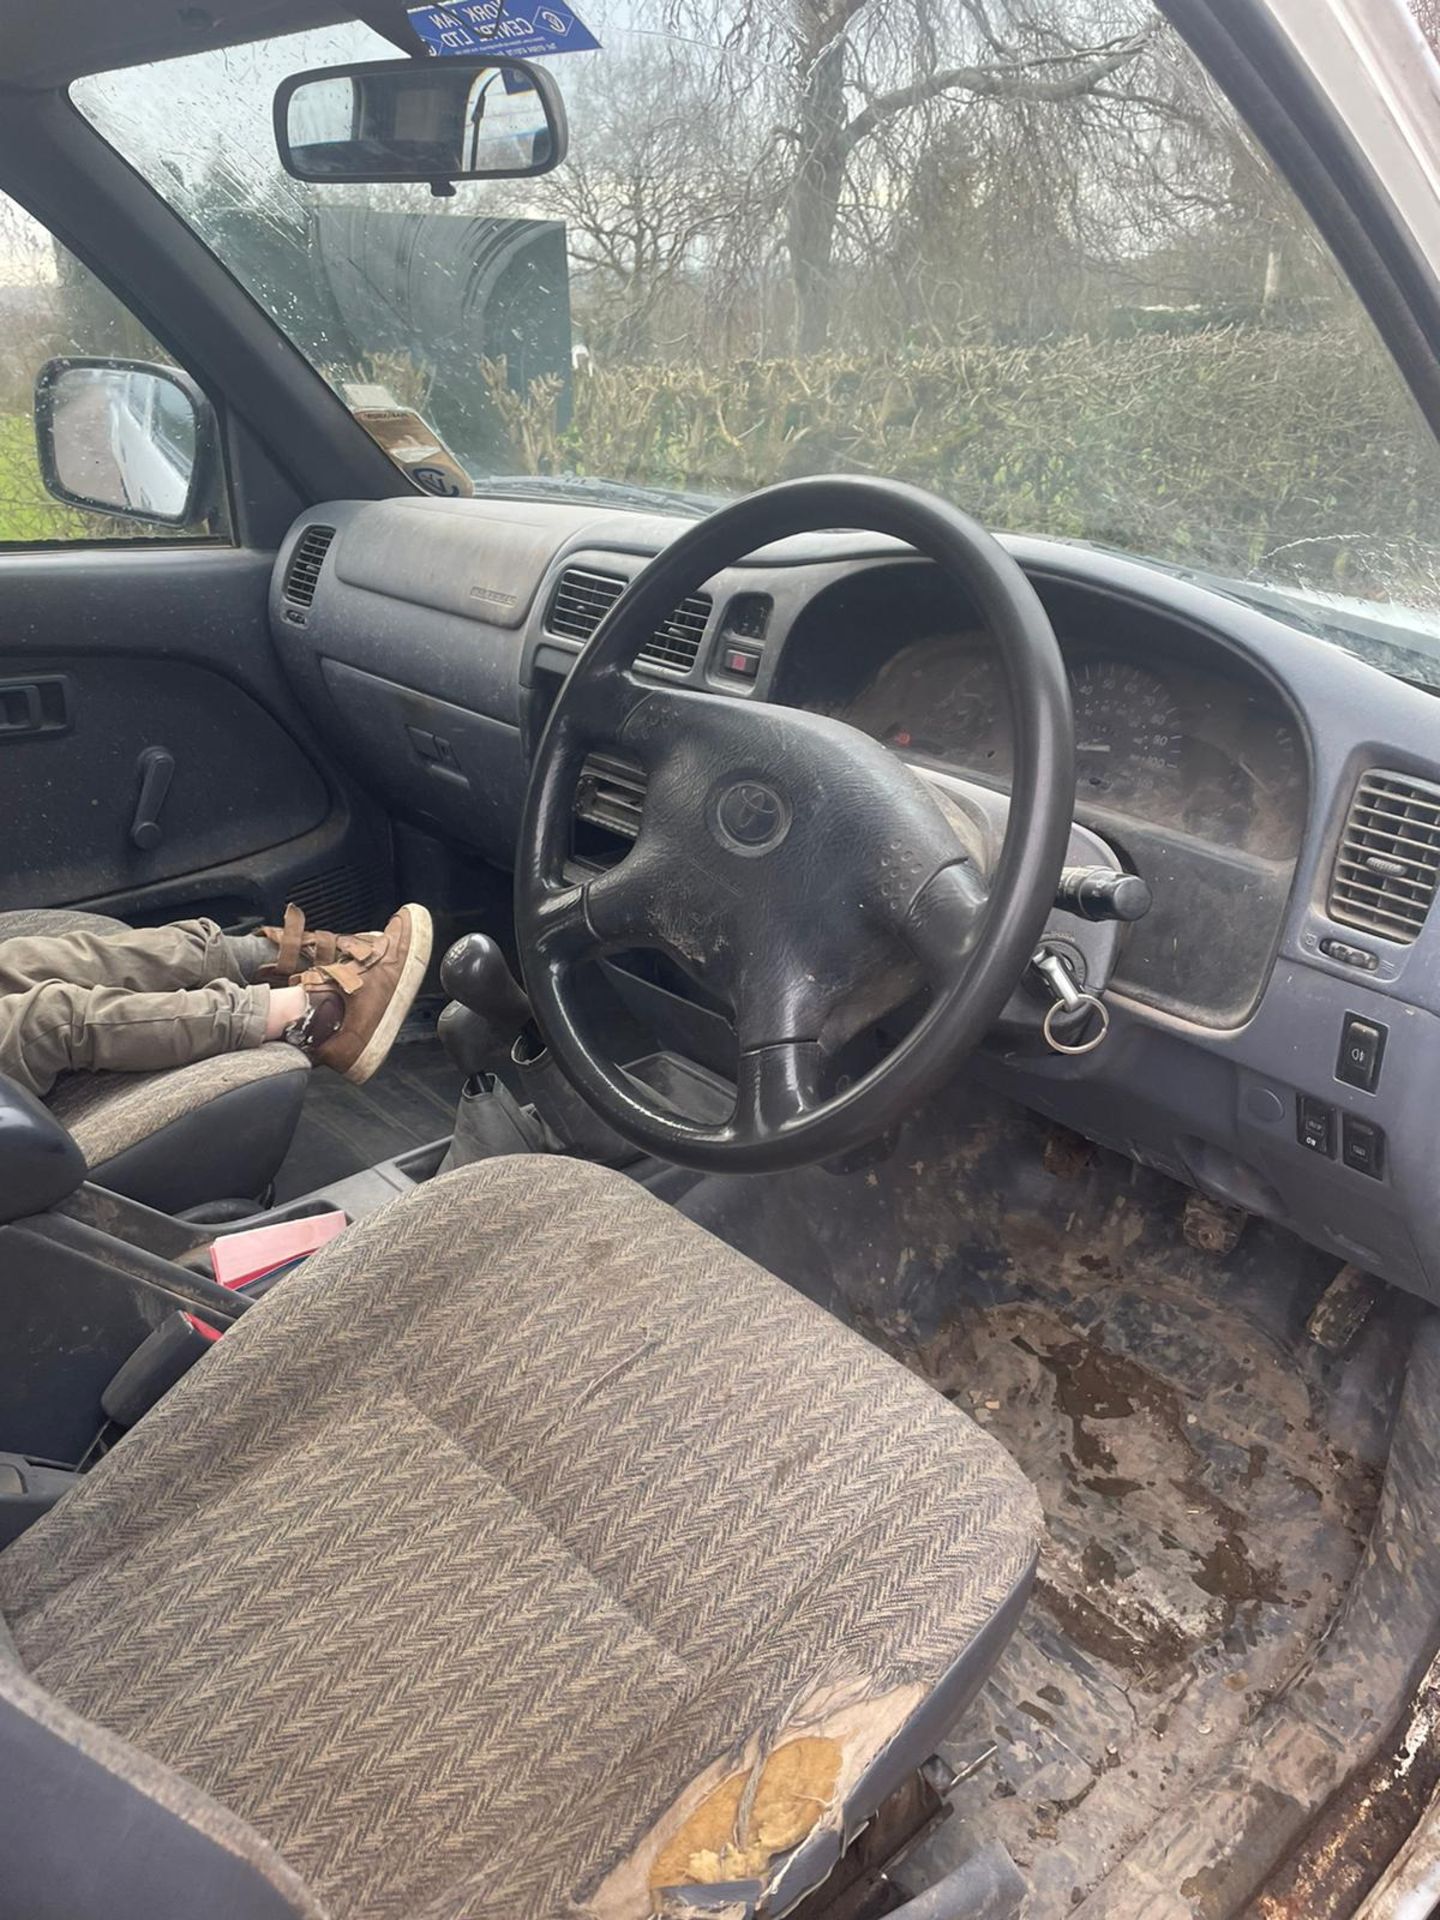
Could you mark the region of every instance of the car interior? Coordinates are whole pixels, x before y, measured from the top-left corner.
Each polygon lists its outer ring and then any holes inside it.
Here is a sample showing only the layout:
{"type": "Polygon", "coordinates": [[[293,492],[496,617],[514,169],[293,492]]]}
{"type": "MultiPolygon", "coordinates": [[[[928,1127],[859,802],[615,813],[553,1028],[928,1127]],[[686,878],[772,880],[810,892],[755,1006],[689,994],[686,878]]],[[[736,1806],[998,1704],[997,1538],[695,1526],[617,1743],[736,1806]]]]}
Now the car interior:
{"type": "MultiPolygon", "coordinates": [[[[1380,624],[1344,648],[1276,597],[1064,537],[989,532],[959,506],[881,471],[786,478],[697,514],[641,501],[417,485],[212,252],[70,99],[82,76],[362,18],[415,76],[403,7],[0,0],[0,188],[124,305],[146,348],[49,361],[34,414],[50,494],[92,514],[85,540],[0,545],[0,938],[206,918],[243,933],[299,907],[311,927],[376,928],[406,899],[435,916],[435,962],[384,1069],[352,1087],[283,1041],[149,1074],[71,1073],[42,1102],[0,1079],[0,1917],[334,1916],[871,1920],[1199,1920],[1355,1912],[1440,1785],[1427,1673],[1440,1645],[1440,1208],[1434,1098],[1440,1068],[1440,742],[1434,688],[1402,673],[1380,624]],[[271,1288],[219,1285],[211,1245],[342,1211],[345,1230],[271,1288]],[[115,485],[129,532],[94,516],[115,485]]],[[[1309,156],[1312,212],[1400,355],[1423,362],[1380,195],[1339,208],[1336,122],[1243,6],[1165,7],[1258,130],[1270,103],[1277,159],[1309,156]]],[[[551,75],[482,138],[470,87],[465,151],[385,148],[375,66],[359,180],[527,177],[564,153],[564,104],[551,75]]],[[[331,181],[354,145],[291,131],[293,167],[331,181]]]]}

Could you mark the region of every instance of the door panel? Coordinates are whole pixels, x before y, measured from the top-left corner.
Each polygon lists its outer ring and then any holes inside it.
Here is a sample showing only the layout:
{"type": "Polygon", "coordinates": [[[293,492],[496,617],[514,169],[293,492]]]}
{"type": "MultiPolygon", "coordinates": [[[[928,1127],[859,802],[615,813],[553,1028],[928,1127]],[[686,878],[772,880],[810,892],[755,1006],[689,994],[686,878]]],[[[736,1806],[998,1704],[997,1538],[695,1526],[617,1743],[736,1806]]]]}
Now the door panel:
{"type": "Polygon", "coordinates": [[[10,553],[0,556],[0,884],[0,908],[80,903],[144,921],[208,912],[225,922],[274,917],[290,896],[315,905],[329,899],[367,925],[388,905],[390,856],[385,822],[330,767],[275,659],[265,607],[271,556],[228,549],[146,547],[10,553]]]}
{"type": "Polygon", "coordinates": [[[97,658],[66,654],[26,657],[0,654],[0,707],[12,701],[3,688],[35,688],[26,673],[69,687],[69,725],[46,724],[41,711],[44,687],[33,698],[38,727],[0,726],[0,818],[26,824],[0,881],[0,907],[30,905],[41,899],[77,900],[205,870],[297,837],[322,823],[328,809],[326,787],[292,739],[243,691],[210,671],[153,657],[97,658]]]}

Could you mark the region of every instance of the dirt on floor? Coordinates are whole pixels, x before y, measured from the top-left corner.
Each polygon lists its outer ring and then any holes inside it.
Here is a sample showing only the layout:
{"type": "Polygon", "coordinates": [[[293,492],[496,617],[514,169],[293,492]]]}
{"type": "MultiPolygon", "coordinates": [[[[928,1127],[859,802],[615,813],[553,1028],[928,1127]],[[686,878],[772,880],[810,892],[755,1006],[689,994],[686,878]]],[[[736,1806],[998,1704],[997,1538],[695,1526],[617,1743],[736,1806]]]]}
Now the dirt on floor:
{"type": "Polygon", "coordinates": [[[1337,1266],[1280,1231],[1251,1221],[1229,1253],[1200,1252],[1184,1236],[1185,1191],[1164,1177],[1060,1137],[1020,1111],[995,1103],[912,1128],[889,1163],[837,1179],[822,1172],[749,1185],[745,1231],[728,1235],[815,1294],[937,1386],[1003,1442],[1038,1488],[1048,1521],[1033,1603],[992,1679],[944,1752],[964,1778],[954,1797],[955,1815],[909,1864],[906,1878],[925,1886],[983,1840],[1002,1840],[1032,1884],[1026,1920],[1068,1920],[1163,1810],[1220,1761],[1263,1707],[1303,1674],[1354,1573],[1375,1512],[1411,1306],[1385,1289],[1343,1354],[1326,1353],[1305,1329],[1337,1266]]]}

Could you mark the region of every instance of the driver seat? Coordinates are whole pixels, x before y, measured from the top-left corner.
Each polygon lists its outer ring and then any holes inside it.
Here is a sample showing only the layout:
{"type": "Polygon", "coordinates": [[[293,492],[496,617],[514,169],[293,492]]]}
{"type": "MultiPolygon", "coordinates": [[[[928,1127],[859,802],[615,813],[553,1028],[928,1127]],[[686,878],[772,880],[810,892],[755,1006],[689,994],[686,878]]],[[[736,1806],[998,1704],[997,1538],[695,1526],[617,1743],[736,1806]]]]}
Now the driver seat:
{"type": "Polygon", "coordinates": [[[1041,1524],[1034,1492],[998,1444],[929,1387],[802,1297],[619,1175],[576,1162],[524,1156],[445,1175],[348,1232],[257,1305],[59,1505],[0,1555],[0,1605],[14,1640],[0,1682],[0,1910],[42,1920],[393,1916],[395,1920],[640,1920],[681,1909],[661,1889],[738,1882],[727,1913],[756,1898],[778,1913],[823,1880],[847,1840],[936,1745],[990,1670],[1025,1603],[1041,1524]]]}

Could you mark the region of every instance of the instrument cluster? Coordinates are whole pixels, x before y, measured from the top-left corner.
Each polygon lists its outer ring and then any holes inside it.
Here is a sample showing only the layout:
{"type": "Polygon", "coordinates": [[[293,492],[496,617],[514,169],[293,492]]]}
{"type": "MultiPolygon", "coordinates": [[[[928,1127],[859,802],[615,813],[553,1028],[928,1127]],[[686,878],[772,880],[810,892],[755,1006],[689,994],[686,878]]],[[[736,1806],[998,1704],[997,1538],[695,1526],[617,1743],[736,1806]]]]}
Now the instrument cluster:
{"type": "MultiPolygon", "coordinates": [[[[1271,860],[1293,859],[1303,830],[1307,798],[1306,760],[1294,724],[1264,687],[1169,659],[1153,663],[1117,653],[1065,648],[1075,710],[1078,813],[1136,819],[1271,860]]],[[[1008,698],[996,650],[983,633],[934,635],[911,642],[885,660],[858,690],[828,710],[907,757],[1004,787],[1011,781],[1013,733],[1008,698]]]]}

